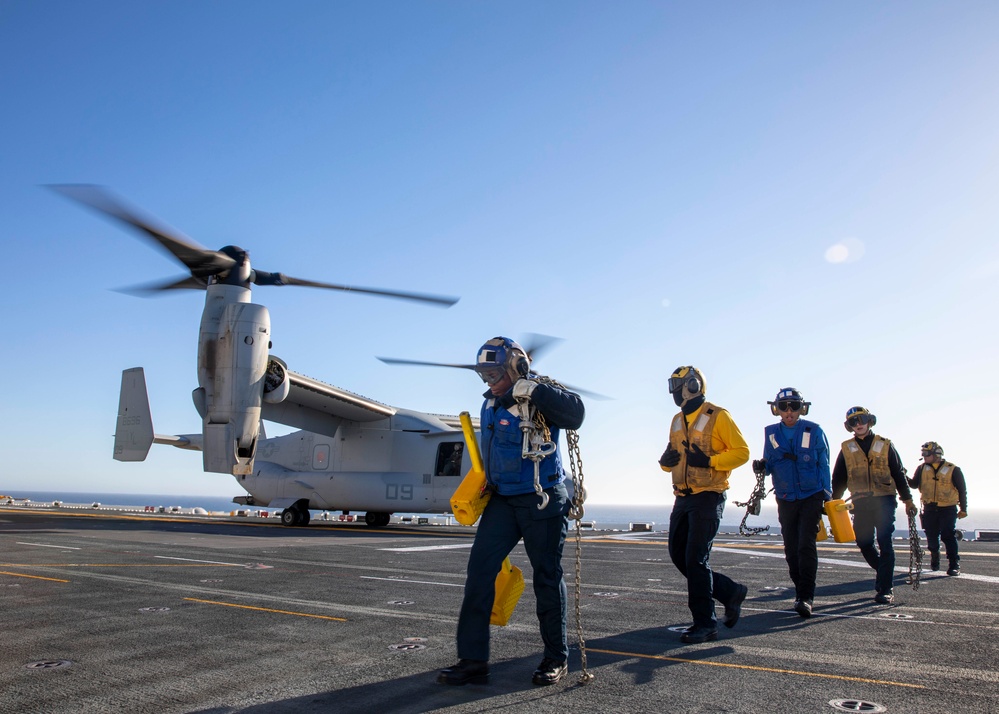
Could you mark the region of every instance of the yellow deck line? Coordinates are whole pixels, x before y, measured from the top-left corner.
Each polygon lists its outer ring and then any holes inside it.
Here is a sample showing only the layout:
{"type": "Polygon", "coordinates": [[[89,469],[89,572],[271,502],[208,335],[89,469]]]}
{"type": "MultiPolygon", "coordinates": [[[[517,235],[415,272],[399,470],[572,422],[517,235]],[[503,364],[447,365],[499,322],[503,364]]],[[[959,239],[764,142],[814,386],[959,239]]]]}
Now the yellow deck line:
{"type": "Polygon", "coordinates": [[[343,622],[348,621],[344,618],[304,613],[267,608],[244,605],[215,601],[205,600],[194,598],[183,598],[187,601],[231,607],[235,608],[290,615],[343,622]]]}
{"type": "Polygon", "coordinates": [[[810,677],[824,678],[863,683],[895,686],[918,689],[928,689],[924,685],[831,674],[801,671],[767,667],[720,662],[687,658],[616,651],[587,647],[587,652],[593,652],[630,657],[668,661],[682,663],[713,666],[783,674],[789,674],[810,677]]]}
{"type": "Polygon", "coordinates": [[[0,571],[0,575],[7,575],[15,577],[19,577],[44,580],[56,582],[69,583],[69,580],[45,577],[9,572],[4,571],[0,571]]]}

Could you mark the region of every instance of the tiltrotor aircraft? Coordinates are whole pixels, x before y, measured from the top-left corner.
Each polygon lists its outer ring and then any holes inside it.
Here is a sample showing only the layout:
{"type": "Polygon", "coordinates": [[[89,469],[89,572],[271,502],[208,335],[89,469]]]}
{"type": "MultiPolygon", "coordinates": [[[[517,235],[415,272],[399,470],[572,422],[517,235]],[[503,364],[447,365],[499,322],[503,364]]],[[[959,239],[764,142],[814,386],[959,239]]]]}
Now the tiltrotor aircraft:
{"type": "Polygon", "coordinates": [[[291,371],[285,362],[270,353],[270,319],[267,307],[251,302],[251,286],[296,285],[362,293],[444,306],[454,305],[456,298],[364,288],[304,280],[251,268],[248,252],[232,245],[213,252],[179,234],[154,225],[103,188],[88,185],[52,186],[55,191],[135,229],[168,251],[189,269],[190,275],[171,282],[143,287],[143,291],[202,289],[206,291],[198,348],[198,386],[193,392],[194,404],[202,419],[202,433],[172,436],[154,434],[142,367],[123,371],[113,457],[120,461],[143,461],[153,442],[202,452],[204,471],[231,474],[248,495],[233,498],[236,503],[280,509],[284,525],[306,525],[310,519],[310,510],[364,511],[368,526],[387,526],[392,513],[443,513],[450,510],[449,500],[470,464],[458,417],[435,415],[390,406],[291,371]],[[267,439],[260,420],[264,419],[302,430],[283,436],[267,439]]]}

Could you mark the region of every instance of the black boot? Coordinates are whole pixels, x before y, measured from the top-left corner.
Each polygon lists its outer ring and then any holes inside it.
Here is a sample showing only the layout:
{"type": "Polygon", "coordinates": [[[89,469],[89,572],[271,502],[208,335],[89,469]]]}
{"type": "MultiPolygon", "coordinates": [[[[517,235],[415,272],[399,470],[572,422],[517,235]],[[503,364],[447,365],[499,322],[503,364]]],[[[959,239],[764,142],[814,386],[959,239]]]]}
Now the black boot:
{"type": "Polygon", "coordinates": [[[437,679],[438,683],[458,686],[468,684],[486,684],[489,680],[489,669],[487,661],[461,659],[458,663],[440,671],[437,679]]]}
{"type": "Polygon", "coordinates": [[[931,551],[930,554],[931,557],[930,562],[930,569],[933,571],[938,571],[940,566],[940,555],[939,550],[935,551],[931,551]]]}

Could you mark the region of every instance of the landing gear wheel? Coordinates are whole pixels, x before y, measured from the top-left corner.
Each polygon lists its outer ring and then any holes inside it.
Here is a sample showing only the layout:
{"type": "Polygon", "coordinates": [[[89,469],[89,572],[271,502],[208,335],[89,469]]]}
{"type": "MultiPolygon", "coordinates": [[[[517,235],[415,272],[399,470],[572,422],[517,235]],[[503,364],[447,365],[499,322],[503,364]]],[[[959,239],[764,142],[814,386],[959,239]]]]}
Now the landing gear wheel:
{"type": "Polygon", "coordinates": [[[298,525],[300,519],[297,510],[293,508],[287,508],[282,511],[281,516],[281,521],[284,526],[293,526],[298,525]]]}
{"type": "Polygon", "coordinates": [[[389,523],[391,518],[391,514],[382,512],[367,512],[365,515],[365,522],[367,526],[372,527],[379,528],[387,526],[389,523]]]}
{"type": "Polygon", "coordinates": [[[311,517],[310,511],[307,509],[300,509],[299,512],[299,521],[298,525],[306,526],[310,523],[311,517]]]}

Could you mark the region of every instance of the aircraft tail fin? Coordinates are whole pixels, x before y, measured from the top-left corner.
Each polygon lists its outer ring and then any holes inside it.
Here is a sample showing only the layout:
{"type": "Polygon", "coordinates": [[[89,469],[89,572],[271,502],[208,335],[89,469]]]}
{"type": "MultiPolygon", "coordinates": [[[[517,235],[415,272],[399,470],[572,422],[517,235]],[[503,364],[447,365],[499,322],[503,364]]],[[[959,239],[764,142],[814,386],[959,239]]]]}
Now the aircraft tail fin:
{"type": "Polygon", "coordinates": [[[151,416],[143,368],[137,367],[124,370],[122,375],[113,458],[120,461],[144,461],[154,439],[151,416]]]}

